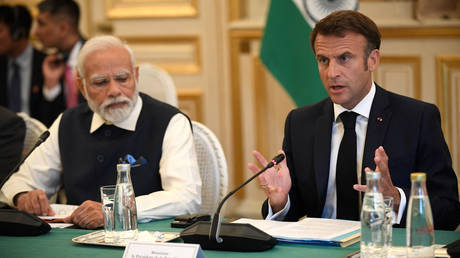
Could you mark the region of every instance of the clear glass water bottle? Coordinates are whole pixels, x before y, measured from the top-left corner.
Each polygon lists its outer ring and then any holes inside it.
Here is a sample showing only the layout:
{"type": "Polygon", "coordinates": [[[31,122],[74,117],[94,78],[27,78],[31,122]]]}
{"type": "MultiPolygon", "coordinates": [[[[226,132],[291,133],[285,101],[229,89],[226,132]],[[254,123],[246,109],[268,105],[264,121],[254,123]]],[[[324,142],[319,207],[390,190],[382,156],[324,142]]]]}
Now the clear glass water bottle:
{"type": "Polygon", "coordinates": [[[406,236],[406,241],[408,249],[408,257],[434,257],[434,231],[432,215],[430,204],[426,187],[426,173],[411,173],[411,183],[412,181],[411,192],[407,211],[406,236]]]}
{"type": "Polygon", "coordinates": [[[138,230],[136,205],[135,196],[130,175],[130,164],[117,164],[117,179],[115,191],[114,202],[114,242],[125,242],[129,240],[135,240],[137,237],[138,230]]]}
{"type": "Polygon", "coordinates": [[[384,226],[385,214],[384,209],[383,196],[380,191],[379,182],[381,177],[380,172],[366,172],[367,191],[364,196],[361,212],[361,232],[360,253],[361,257],[386,257],[386,252],[384,246],[384,226]]]}

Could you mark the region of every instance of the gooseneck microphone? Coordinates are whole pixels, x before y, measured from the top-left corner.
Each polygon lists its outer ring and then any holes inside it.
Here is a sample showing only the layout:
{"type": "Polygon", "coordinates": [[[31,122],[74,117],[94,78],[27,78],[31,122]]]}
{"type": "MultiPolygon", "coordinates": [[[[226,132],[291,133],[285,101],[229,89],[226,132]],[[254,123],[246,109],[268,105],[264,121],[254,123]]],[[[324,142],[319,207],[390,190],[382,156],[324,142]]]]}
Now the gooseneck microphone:
{"type": "Polygon", "coordinates": [[[4,184],[14,172],[16,172],[19,167],[29,156],[32,152],[48,138],[50,134],[51,133],[47,130],[40,135],[35,144],[31,149],[20,161],[8,174],[0,184],[0,189],[2,188],[4,184]]]}
{"type": "Polygon", "coordinates": [[[201,221],[194,224],[185,229],[181,233],[181,238],[187,243],[199,243],[203,249],[234,251],[260,251],[272,248],[277,242],[274,238],[249,224],[233,223],[227,223],[221,224],[220,212],[222,207],[226,200],[239,190],[268,169],[281,162],[285,158],[284,154],[279,154],[261,170],[254,175],[234,190],[228,193],[221,201],[213,217],[212,222],[213,223],[201,221]]]}
{"type": "Polygon", "coordinates": [[[226,200],[235,193],[258,176],[267,170],[280,162],[285,158],[284,154],[280,154],[275,157],[274,157],[272,161],[268,163],[266,167],[261,170],[250,178],[237,188],[229,193],[223,198],[218,207],[213,217],[211,229],[209,233],[209,237],[211,240],[211,238],[215,239],[217,243],[222,243],[223,239],[219,237],[221,223],[220,212],[223,205],[226,200]]]}

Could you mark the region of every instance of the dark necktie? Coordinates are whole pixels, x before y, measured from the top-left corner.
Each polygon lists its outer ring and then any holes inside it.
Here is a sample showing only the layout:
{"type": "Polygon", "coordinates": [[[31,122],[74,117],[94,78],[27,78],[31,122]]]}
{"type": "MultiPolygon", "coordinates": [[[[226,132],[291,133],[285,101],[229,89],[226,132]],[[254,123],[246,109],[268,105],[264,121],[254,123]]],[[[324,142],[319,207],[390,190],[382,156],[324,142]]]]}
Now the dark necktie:
{"type": "Polygon", "coordinates": [[[357,113],[353,112],[342,112],[339,116],[344,126],[344,134],[340,145],[337,159],[336,174],[337,209],[337,219],[359,220],[359,193],[353,189],[353,185],[357,183],[357,158],[356,135],[355,128],[357,113]]]}
{"type": "Polygon", "coordinates": [[[12,65],[13,70],[13,74],[10,86],[8,92],[8,105],[9,109],[15,112],[20,112],[21,110],[21,86],[20,69],[19,65],[15,62],[13,62],[12,65]]]}

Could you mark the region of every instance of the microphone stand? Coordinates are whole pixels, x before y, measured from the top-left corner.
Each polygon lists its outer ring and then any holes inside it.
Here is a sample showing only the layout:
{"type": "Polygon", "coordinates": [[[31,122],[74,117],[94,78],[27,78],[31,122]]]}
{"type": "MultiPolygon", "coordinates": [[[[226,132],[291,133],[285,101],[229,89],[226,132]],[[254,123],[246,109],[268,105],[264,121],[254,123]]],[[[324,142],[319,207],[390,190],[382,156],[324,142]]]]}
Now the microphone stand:
{"type": "Polygon", "coordinates": [[[213,217],[210,232],[209,238],[211,239],[213,238],[215,239],[217,243],[222,243],[223,239],[219,236],[221,224],[220,212],[223,205],[227,199],[254,179],[267,170],[280,162],[284,159],[284,155],[283,154],[279,154],[264,168],[244,182],[244,183],[232,191],[227,194],[222,200],[219,205],[213,217]]]}
{"type": "Polygon", "coordinates": [[[264,168],[250,178],[237,188],[226,195],[219,204],[217,209],[213,217],[212,223],[208,221],[199,221],[193,224],[182,231],[180,235],[185,243],[197,243],[204,249],[216,250],[239,251],[263,251],[271,248],[277,243],[276,239],[259,229],[249,224],[241,223],[227,223],[221,224],[220,213],[222,207],[227,199],[259,175],[280,162],[285,158],[284,154],[279,154],[264,168]]]}

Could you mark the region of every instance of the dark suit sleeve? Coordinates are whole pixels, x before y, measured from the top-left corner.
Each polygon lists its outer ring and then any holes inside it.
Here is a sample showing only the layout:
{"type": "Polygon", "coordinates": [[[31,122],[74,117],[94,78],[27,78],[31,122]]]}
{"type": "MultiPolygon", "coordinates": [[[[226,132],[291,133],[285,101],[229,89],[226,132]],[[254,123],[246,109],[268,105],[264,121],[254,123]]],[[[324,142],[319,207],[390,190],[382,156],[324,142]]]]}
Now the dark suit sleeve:
{"type": "MultiPolygon", "coordinates": [[[[421,123],[421,137],[419,144],[416,163],[416,167],[418,171],[427,173],[427,188],[433,215],[434,225],[436,229],[454,229],[460,224],[460,206],[458,196],[458,183],[455,173],[452,168],[452,162],[450,154],[442,132],[440,114],[436,106],[429,104],[424,110],[421,123]]],[[[407,197],[409,198],[409,189],[404,189],[407,197]]]]}
{"type": "Polygon", "coordinates": [[[23,146],[24,139],[25,135],[25,124],[23,119],[17,116],[13,113],[7,110],[2,108],[0,111],[0,178],[0,182],[4,181],[3,180],[19,161],[21,157],[23,146]]]}

